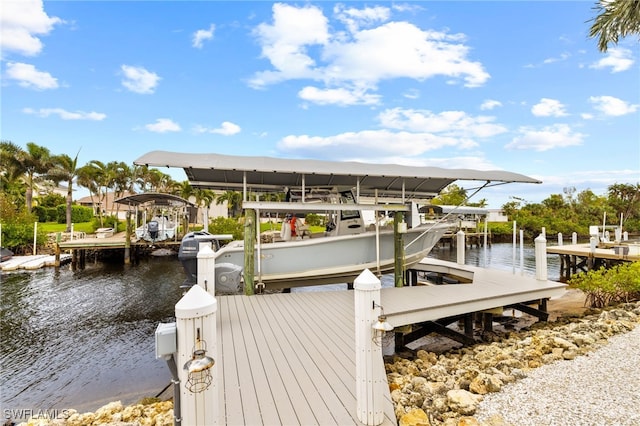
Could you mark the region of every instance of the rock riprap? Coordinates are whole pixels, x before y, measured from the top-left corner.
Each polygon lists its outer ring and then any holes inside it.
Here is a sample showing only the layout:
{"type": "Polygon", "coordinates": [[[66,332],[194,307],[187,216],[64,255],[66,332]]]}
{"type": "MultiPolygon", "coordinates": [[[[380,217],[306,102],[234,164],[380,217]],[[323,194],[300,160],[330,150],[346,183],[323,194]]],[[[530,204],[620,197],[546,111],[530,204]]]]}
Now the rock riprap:
{"type": "Polygon", "coordinates": [[[171,401],[156,402],[148,404],[138,404],[125,406],[119,401],[108,403],[94,412],[80,413],[75,410],[65,410],[64,418],[53,419],[45,418],[32,418],[18,426],[115,426],[170,426],[174,425],[173,404],[171,401]]]}
{"type": "MultiPolygon", "coordinates": [[[[529,329],[509,332],[492,342],[451,350],[440,355],[422,350],[417,351],[415,359],[395,358],[385,364],[395,412],[401,426],[420,425],[426,426],[447,425],[515,425],[522,426],[526,424],[526,414],[514,420],[508,420],[511,411],[527,412],[526,404],[537,399],[535,392],[531,392],[519,406],[505,405],[502,412],[499,405],[492,407],[478,417],[479,408],[494,395],[499,395],[505,387],[513,386],[534,373],[538,367],[545,366],[554,367],[560,363],[590,356],[606,347],[613,336],[630,333],[640,321],[640,302],[621,305],[599,313],[557,322],[535,324],[529,329]]],[[[616,424],[633,424],[623,422],[630,418],[623,414],[616,424]]],[[[617,369],[617,363],[607,364],[604,368],[617,369]]],[[[607,380],[607,376],[591,379],[597,381],[607,380]]],[[[531,424],[556,424],[552,422],[539,423],[534,420],[531,424]]],[[[629,335],[628,340],[633,341],[638,339],[629,335]]],[[[555,397],[560,399],[566,396],[560,394],[555,397]]],[[[584,400],[584,395],[578,395],[579,399],[584,400]]],[[[580,410],[573,407],[575,411],[580,415],[580,410]]],[[[558,424],[581,424],[563,422],[558,424]]]]}

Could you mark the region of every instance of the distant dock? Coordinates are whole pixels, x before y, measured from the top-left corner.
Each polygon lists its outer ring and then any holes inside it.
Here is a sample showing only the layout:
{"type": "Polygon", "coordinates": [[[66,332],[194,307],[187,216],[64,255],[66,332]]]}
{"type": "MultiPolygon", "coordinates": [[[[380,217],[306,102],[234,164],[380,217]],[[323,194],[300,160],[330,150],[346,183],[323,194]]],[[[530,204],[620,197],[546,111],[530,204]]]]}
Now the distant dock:
{"type": "Polygon", "coordinates": [[[587,272],[602,267],[609,268],[614,265],[627,262],[640,261],[640,252],[636,249],[640,249],[640,245],[618,244],[609,243],[601,244],[592,250],[591,245],[587,243],[585,244],[577,244],[553,246],[548,246],[545,251],[549,254],[559,254],[561,260],[560,277],[566,280],[570,280],[571,276],[579,272],[587,272]]]}
{"type": "Polygon", "coordinates": [[[125,232],[120,232],[113,235],[98,238],[97,236],[81,238],[58,243],[58,247],[62,251],[70,250],[72,258],[72,269],[78,268],[83,269],[86,263],[87,252],[91,251],[95,253],[117,249],[124,250],[124,259],[125,263],[129,263],[132,259],[136,259],[140,257],[142,252],[151,247],[156,248],[165,248],[178,249],[181,243],[181,239],[173,240],[166,240],[155,242],[150,242],[143,239],[137,239],[134,234],[128,243],[125,232]]]}

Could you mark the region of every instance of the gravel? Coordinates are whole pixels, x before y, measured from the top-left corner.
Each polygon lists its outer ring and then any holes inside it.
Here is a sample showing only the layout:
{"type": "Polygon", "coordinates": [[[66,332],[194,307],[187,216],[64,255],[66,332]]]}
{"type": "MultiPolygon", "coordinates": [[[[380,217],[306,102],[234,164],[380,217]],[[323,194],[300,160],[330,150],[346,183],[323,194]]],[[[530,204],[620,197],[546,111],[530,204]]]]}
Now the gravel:
{"type": "Polygon", "coordinates": [[[520,426],[553,426],[557,425],[590,426],[623,426],[640,425],[640,325],[635,330],[609,338],[609,343],[594,351],[570,361],[560,361],[542,366],[529,372],[526,378],[505,386],[500,392],[486,395],[475,414],[476,419],[482,422],[490,422],[490,417],[499,416],[508,424],[520,426]]]}

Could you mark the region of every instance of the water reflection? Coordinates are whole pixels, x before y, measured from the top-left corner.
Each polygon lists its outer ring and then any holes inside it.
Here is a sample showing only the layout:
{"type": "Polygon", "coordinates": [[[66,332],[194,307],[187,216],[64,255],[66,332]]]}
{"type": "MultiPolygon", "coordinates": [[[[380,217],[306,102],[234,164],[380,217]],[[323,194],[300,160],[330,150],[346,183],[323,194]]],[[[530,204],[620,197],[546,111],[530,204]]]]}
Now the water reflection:
{"type": "Polygon", "coordinates": [[[154,347],[154,332],[158,322],[172,320],[175,303],[182,297],[179,285],[184,278],[178,259],[159,259],[151,258],[134,267],[106,264],[89,265],[86,270],[74,272],[62,268],[57,274],[53,268],[30,272],[3,274],[0,322],[2,335],[0,356],[2,391],[2,408],[50,409],[59,408],[95,409],[101,402],[121,399],[125,402],[132,402],[141,395],[154,395],[169,382],[169,373],[164,363],[155,360],[154,347]]]}

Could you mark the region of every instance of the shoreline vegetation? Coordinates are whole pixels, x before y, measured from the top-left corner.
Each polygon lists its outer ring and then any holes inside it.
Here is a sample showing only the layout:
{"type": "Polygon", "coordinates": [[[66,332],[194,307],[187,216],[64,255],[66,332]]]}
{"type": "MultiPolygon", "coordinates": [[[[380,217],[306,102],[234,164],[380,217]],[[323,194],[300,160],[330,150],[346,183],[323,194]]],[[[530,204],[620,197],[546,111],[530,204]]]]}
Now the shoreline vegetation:
{"type": "MultiPolygon", "coordinates": [[[[428,342],[412,351],[385,357],[385,367],[399,426],[436,425],[455,426],[466,425],[493,426],[510,424],[503,419],[508,416],[497,414],[485,420],[474,417],[484,398],[502,391],[507,384],[519,382],[542,365],[570,362],[607,346],[612,336],[626,336],[640,323],[640,302],[621,304],[603,309],[585,308],[585,294],[576,289],[571,289],[561,297],[549,301],[549,322],[536,322],[529,316],[514,317],[514,321],[499,326],[490,334],[481,336],[482,341],[472,346],[462,347],[454,343],[428,342]]],[[[69,426],[110,425],[114,426],[153,425],[173,425],[173,405],[171,400],[160,401],[156,398],[145,398],[139,403],[125,406],[118,400],[98,408],[95,412],[80,413],[72,409],[62,410],[57,419],[35,416],[27,421],[13,423],[22,426],[69,426]]],[[[599,420],[591,418],[595,425],[599,420]]]]}

